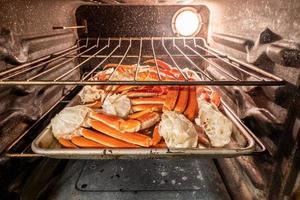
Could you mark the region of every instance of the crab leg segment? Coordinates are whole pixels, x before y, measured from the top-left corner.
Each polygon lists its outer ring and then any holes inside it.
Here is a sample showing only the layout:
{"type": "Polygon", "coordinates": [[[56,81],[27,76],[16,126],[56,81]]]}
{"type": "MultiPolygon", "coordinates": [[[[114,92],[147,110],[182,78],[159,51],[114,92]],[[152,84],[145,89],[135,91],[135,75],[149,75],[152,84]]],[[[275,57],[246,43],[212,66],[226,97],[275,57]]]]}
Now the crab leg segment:
{"type": "Polygon", "coordinates": [[[131,85],[121,85],[121,87],[120,85],[116,91],[118,93],[125,92],[138,87],[139,86],[131,85]]]}
{"type": "Polygon", "coordinates": [[[128,114],[128,118],[132,119],[136,119],[149,112],[151,112],[151,109],[147,109],[145,110],[139,111],[129,115],[128,114]]]}
{"type": "Polygon", "coordinates": [[[142,134],[136,133],[123,133],[115,129],[114,129],[107,125],[99,121],[89,119],[87,122],[89,125],[98,131],[114,138],[117,139],[130,143],[138,145],[145,147],[149,147],[151,144],[151,138],[142,134]]]}
{"type": "Polygon", "coordinates": [[[160,120],[160,115],[158,113],[154,112],[151,112],[147,113],[137,118],[137,120],[141,122],[141,130],[146,129],[152,126],[160,120]]]}
{"type": "Polygon", "coordinates": [[[137,91],[130,91],[125,94],[130,98],[135,97],[148,97],[157,96],[160,94],[155,92],[149,91],[145,91],[139,90],[137,91]]]}
{"type": "Polygon", "coordinates": [[[169,88],[166,98],[166,99],[164,103],[163,110],[165,110],[169,111],[173,110],[176,104],[177,99],[179,95],[179,88],[177,87],[173,87],[169,88]]]}
{"type": "Polygon", "coordinates": [[[184,111],[186,107],[188,102],[189,92],[188,88],[186,87],[182,87],[180,90],[177,102],[175,107],[174,110],[175,111],[179,113],[185,112],[184,111]]]}
{"type": "Polygon", "coordinates": [[[141,81],[148,80],[152,80],[156,81],[154,80],[159,80],[158,76],[156,72],[146,71],[142,71],[144,72],[139,72],[138,75],[137,79],[141,81]]]}
{"type": "Polygon", "coordinates": [[[198,111],[198,107],[196,95],[196,88],[193,86],[191,86],[189,90],[189,98],[187,107],[184,113],[185,116],[191,121],[193,121],[194,120],[196,116],[198,111]]]}
{"type": "Polygon", "coordinates": [[[83,137],[77,136],[75,136],[71,138],[72,143],[80,147],[87,148],[103,148],[107,146],[101,144],[85,138],[83,137]]]}
{"type": "Polygon", "coordinates": [[[124,121],[124,120],[120,118],[117,116],[105,114],[102,113],[90,112],[89,117],[91,118],[99,121],[106,124],[112,128],[117,129],[121,128],[120,127],[120,123],[124,121]]]}
{"type": "Polygon", "coordinates": [[[120,130],[123,132],[139,132],[137,131],[141,130],[141,122],[135,119],[129,119],[125,121],[123,121],[120,125],[120,130]]]}
{"type": "Polygon", "coordinates": [[[152,105],[150,104],[142,104],[140,105],[135,105],[131,107],[133,112],[137,112],[142,111],[148,109],[152,111],[161,112],[163,107],[161,104],[152,105]]]}
{"type": "Polygon", "coordinates": [[[102,134],[98,132],[83,128],[83,129],[80,130],[80,132],[84,137],[88,139],[96,142],[106,146],[109,147],[130,148],[135,148],[139,146],[133,144],[122,141],[108,136],[102,134]]]}
{"type": "Polygon", "coordinates": [[[141,87],[135,90],[128,91],[126,94],[128,97],[146,97],[157,96],[161,95],[166,94],[166,87],[162,86],[147,87],[143,86],[145,87],[141,87]]]}
{"type": "Polygon", "coordinates": [[[146,129],[152,126],[159,121],[160,117],[158,113],[148,111],[148,112],[134,119],[129,119],[121,123],[120,128],[121,131],[130,132],[135,132],[146,129]]]}
{"type": "Polygon", "coordinates": [[[156,125],[153,131],[152,141],[152,145],[154,145],[154,146],[158,144],[159,144],[160,140],[161,142],[161,137],[159,133],[159,130],[158,125],[156,125]]]}
{"type": "Polygon", "coordinates": [[[165,100],[165,98],[159,97],[147,97],[143,98],[135,98],[131,99],[131,104],[134,105],[149,104],[164,104],[165,100]]]}
{"type": "Polygon", "coordinates": [[[58,141],[61,145],[67,148],[77,148],[77,146],[76,146],[71,142],[68,140],[63,138],[59,138],[58,141]]]}
{"type": "MultiPolygon", "coordinates": [[[[170,70],[171,68],[171,66],[167,63],[161,60],[157,59],[156,59],[158,66],[163,69],[170,70]]],[[[145,60],[144,64],[151,64],[149,63],[154,64],[155,64],[155,60],[153,59],[151,59],[146,61],[145,60]]]]}
{"type": "Polygon", "coordinates": [[[120,65],[116,63],[108,63],[110,64],[106,64],[103,68],[103,69],[112,68],[117,68],[115,67],[119,66],[119,68],[123,68],[124,69],[132,67],[132,65],[120,65]]]}

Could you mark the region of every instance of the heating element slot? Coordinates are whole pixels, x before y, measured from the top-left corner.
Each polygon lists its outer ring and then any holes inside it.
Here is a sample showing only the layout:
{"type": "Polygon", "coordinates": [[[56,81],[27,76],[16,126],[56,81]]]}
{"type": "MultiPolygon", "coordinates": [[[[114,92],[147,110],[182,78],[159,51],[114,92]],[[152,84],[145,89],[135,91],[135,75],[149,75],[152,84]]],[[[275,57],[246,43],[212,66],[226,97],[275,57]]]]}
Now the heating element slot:
{"type": "Polygon", "coordinates": [[[19,84],[26,85],[129,85],[127,84],[136,85],[260,85],[264,86],[285,84],[284,80],[255,66],[245,63],[221,53],[208,46],[203,38],[195,37],[191,38],[173,37],[153,37],[149,38],[88,38],[79,40],[77,45],[53,55],[49,56],[0,72],[0,85],[15,85],[19,84]],[[158,81],[142,81],[137,78],[138,74],[146,64],[144,62],[149,59],[153,59],[158,81]],[[136,65],[135,77],[131,80],[121,81],[116,81],[112,79],[121,65],[136,65]],[[159,64],[159,59],[167,62],[182,75],[183,80],[163,80],[163,73],[160,69],[159,64]],[[102,70],[104,66],[113,61],[116,65],[115,69],[108,79],[99,81],[90,79],[98,72],[102,70]],[[76,62],[73,68],[58,76],[50,80],[44,80],[43,76],[57,69],[62,68],[69,62],[76,62]],[[63,79],[77,69],[80,69],[84,74],[77,80],[63,79]],[[191,80],[186,73],[185,68],[191,69],[199,76],[201,80],[191,80]],[[41,72],[31,73],[37,69],[41,69],[50,63],[61,60],[60,62],[41,72]],[[212,73],[210,69],[217,71],[223,77],[219,77],[212,73]],[[86,69],[86,63],[93,67],[86,69]]]}

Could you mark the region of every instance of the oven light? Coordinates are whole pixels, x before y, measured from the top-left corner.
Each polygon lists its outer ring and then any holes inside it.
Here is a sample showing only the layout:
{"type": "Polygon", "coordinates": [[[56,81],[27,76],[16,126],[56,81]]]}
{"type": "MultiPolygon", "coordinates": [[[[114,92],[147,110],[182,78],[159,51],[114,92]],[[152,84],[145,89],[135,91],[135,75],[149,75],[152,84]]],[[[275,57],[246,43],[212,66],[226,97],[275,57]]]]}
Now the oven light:
{"type": "Polygon", "coordinates": [[[177,34],[183,36],[194,36],[200,31],[201,25],[201,18],[200,16],[195,9],[191,8],[183,8],[176,12],[173,18],[173,31],[177,34]]]}

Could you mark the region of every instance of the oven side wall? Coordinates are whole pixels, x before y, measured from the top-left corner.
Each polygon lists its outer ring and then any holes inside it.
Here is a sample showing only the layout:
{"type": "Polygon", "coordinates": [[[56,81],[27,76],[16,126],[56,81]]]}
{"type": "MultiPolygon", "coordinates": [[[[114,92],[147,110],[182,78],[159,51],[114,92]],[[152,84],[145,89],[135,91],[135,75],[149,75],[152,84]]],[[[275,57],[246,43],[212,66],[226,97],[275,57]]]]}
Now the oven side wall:
{"type": "MultiPolygon", "coordinates": [[[[75,11],[80,1],[67,1],[56,0],[50,1],[36,0],[26,1],[18,0],[14,1],[4,0],[0,0],[0,38],[10,38],[14,45],[18,45],[21,51],[25,52],[25,56],[28,61],[36,59],[68,48],[76,44],[77,38],[76,32],[63,30],[53,30],[52,26],[70,26],[76,24],[75,15],[75,11]]],[[[70,90],[71,86],[0,86],[0,156],[0,185],[1,199],[15,199],[19,194],[21,185],[35,165],[39,163],[40,159],[12,159],[5,157],[5,149],[24,132],[70,90]]],[[[76,62],[71,62],[63,66],[58,70],[47,75],[49,77],[62,73],[68,69],[73,68],[76,62]]],[[[7,63],[0,59],[0,71],[16,66],[16,63],[7,63]]],[[[69,76],[73,78],[79,77],[79,71],[75,71],[69,76]]],[[[44,70],[56,64],[51,62],[40,70],[44,70]]],[[[5,45],[9,43],[5,41],[1,45],[5,45]]],[[[55,162],[52,167],[56,167],[55,162]]]]}
{"type": "MultiPolygon", "coordinates": [[[[210,9],[211,15],[208,41],[211,46],[231,56],[255,65],[284,79],[289,83],[283,87],[276,87],[250,88],[245,87],[228,89],[240,93],[245,94],[255,102],[256,106],[274,115],[278,119],[277,124],[265,123],[252,115],[246,117],[240,116],[245,122],[259,137],[267,147],[267,152],[256,156],[227,159],[218,159],[218,163],[228,187],[234,199],[280,199],[291,194],[299,168],[299,159],[297,155],[299,143],[300,122],[299,104],[300,62],[299,58],[300,26],[300,1],[293,0],[285,1],[276,0],[256,1],[247,0],[243,1],[234,0],[218,1],[197,1],[205,4],[210,9]],[[289,56],[290,61],[294,60],[294,64],[285,61],[285,56],[289,56]],[[293,52],[294,55],[288,55],[284,52],[293,52]]],[[[236,99],[230,99],[231,105],[238,112],[245,111],[243,107],[236,105],[236,99]]],[[[225,89],[225,95],[230,96],[230,92],[225,89]]]]}

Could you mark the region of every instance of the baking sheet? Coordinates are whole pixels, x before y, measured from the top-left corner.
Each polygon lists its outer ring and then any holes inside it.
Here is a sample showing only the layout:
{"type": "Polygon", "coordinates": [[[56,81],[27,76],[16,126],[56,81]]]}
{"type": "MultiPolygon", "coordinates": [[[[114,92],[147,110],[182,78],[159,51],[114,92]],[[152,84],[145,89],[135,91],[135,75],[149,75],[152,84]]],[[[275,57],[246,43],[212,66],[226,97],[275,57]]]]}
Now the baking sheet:
{"type": "MultiPolygon", "coordinates": [[[[43,156],[55,158],[78,159],[94,159],[117,158],[131,158],[154,157],[186,156],[190,156],[217,157],[232,157],[242,155],[250,154],[255,151],[256,144],[251,135],[252,134],[233,113],[227,105],[222,101],[221,107],[225,116],[231,120],[234,126],[231,138],[232,142],[227,146],[220,148],[211,147],[209,148],[192,148],[180,149],[158,148],[118,148],[92,149],[83,148],[71,149],[63,148],[52,134],[50,124],[46,127],[36,139],[31,143],[32,151],[43,156]]],[[[69,106],[79,105],[79,98],[77,95],[70,103],[69,106]]]]}

